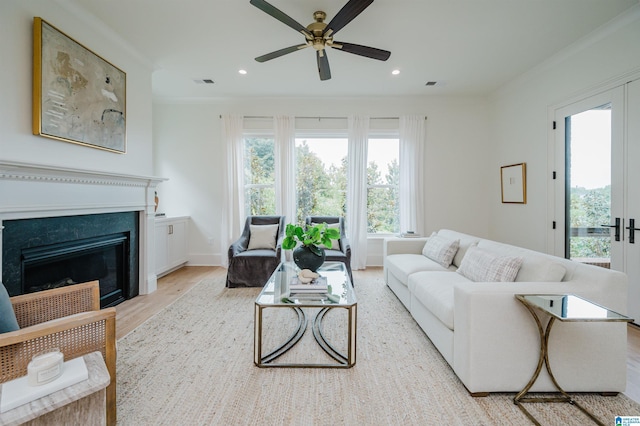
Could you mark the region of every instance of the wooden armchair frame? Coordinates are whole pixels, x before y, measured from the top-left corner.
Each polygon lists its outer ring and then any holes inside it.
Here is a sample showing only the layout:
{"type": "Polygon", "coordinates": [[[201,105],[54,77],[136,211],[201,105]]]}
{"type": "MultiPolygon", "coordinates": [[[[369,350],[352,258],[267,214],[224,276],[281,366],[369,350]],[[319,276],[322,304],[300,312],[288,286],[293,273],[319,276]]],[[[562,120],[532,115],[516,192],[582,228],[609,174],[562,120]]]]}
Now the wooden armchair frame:
{"type": "Polygon", "coordinates": [[[100,309],[100,297],[98,281],[68,286],[61,288],[11,297],[11,301],[21,330],[0,334],[0,384],[27,375],[27,366],[34,355],[50,348],[59,348],[64,355],[65,361],[79,357],[98,350],[103,356],[111,380],[106,390],[106,425],[115,425],[117,416],[116,399],[116,342],[115,325],[116,312],[115,308],[100,309]]]}

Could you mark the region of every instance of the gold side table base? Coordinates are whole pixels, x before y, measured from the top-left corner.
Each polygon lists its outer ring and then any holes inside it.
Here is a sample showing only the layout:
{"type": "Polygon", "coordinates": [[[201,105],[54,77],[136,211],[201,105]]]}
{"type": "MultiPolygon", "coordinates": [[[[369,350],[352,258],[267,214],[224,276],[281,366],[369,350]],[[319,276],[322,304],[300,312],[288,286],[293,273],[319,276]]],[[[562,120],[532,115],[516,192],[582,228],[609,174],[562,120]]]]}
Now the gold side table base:
{"type": "Polygon", "coordinates": [[[601,426],[606,425],[584,407],[577,402],[560,387],[553,374],[550,365],[548,355],[548,344],[550,332],[556,318],[551,316],[545,330],[543,330],[542,324],[538,315],[531,306],[519,299],[518,299],[527,309],[533,317],[536,323],[540,337],[540,354],[537,367],[532,377],[524,389],[515,396],[513,401],[532,423],[539,426],[541,425],[530,412],[524,407],[523,403],[540,403],[555,402],[568,403],[577,407],[594,422],[601,426]],[[537,379],[542,369],[543,363],[553,383],[560,395],[549,397],[535,397],[526,395],[537,379]]]}

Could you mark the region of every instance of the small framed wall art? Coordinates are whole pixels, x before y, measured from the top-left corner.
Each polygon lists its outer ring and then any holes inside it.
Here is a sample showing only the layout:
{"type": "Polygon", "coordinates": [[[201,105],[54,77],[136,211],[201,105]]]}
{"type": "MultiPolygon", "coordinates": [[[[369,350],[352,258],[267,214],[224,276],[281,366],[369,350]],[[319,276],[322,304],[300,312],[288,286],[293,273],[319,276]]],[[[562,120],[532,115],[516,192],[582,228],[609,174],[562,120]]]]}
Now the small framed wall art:
{"type": "Polygon", "coordinates": [[[501,185],[502,203],[507,203],[526,204],[526,163],[520,163],[501,167],[501,185]]]}
{"type": "Polygon", "coordinates": [[[126,153],[126,73],[116,67],[54,27],[39,17],[35,17],[33,25],[33,134],[92,147],[118,153],[126,153]]]}

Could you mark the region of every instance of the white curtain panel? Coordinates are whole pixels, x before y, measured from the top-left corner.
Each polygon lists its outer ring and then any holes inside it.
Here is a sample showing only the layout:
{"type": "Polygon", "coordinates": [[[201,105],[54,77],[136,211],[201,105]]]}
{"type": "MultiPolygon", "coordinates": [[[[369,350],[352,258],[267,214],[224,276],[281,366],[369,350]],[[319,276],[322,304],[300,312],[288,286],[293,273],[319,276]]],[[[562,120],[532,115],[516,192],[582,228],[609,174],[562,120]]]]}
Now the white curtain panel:
{"type": "Polygon", "coordinates": [[[227,252],[230,244],[240,236],[245,221],[244,212],[244,179],[243,156],[243,117],[235,115],[222,115],[222,134],[223,150],[226,161],[224,175],[224,203],[220,247],[222,265],[227,268],[228,264],[227,252]]]}
{"type": "Polygon", "coordinates": [[[276,209],[276,214],[286,216],[286,223],[296,223],[296,200],[295,183],[296,179],[295,136],[295,117],[291,116],[274,116],[275,142],[275,165],[276,175],[275,179],[276,209]]]}
{"type": "Polygon", "coordinates": [[[425,116],[401,116],[400,121],[400,153],[399,157],[400,169],[399,184],[400,224],[401,232],[412,231],[423,235],[425,218],[424,209],[424,175],[423,170],[425,135],[425,116]]]}
{"type": "Polygon", "coordinates": [[[351,263],[352,269],[365,269],[367,258],[367,149],[369,122],[369,117],[363,116],[349,116],[348,121],[348,169],[347,192],[347,216],[346,220],[347,232],[351,247],[351,263]]]}

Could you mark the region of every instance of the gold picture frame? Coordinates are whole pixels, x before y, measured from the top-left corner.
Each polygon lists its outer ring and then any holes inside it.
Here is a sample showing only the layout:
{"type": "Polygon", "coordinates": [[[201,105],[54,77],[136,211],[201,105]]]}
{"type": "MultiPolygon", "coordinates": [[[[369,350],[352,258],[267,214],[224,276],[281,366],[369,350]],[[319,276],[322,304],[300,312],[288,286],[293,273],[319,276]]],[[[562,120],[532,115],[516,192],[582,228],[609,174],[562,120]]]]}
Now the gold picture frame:
{"type": "Polygon", "coordinates": [[[33,28],[33,132],[32,134],[118,153],[126,153],[126,73],[82,45],[39,17],[34,17],[33,28]]]}
{"type": "Polygon", "coordinates": [[[501,167],[501,187],[502,203],[526,204],[526,163],[519,163],[501,167]]]}

